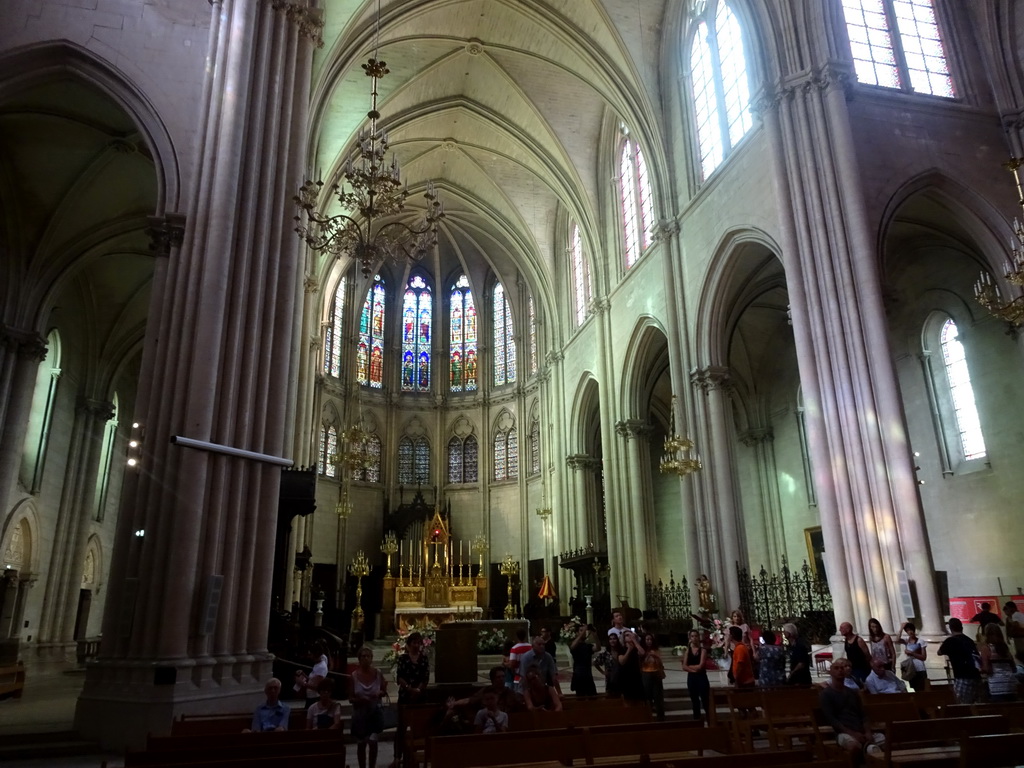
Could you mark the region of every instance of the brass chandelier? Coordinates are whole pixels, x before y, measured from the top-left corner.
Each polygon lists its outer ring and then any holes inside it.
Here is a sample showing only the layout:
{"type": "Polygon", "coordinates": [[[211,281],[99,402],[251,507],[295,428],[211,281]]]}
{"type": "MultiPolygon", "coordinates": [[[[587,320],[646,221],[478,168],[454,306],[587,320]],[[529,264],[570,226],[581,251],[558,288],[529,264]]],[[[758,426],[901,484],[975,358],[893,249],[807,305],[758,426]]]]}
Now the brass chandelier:
{"type": "Polygon", "coordinates": [[[437,224],[445,215],[432,182],[428,182],[425,194],[426,212],[422,219],[412,225],[397,218],[404,212],[409,190],[402,182],[397,158],[387,159],[390,144],[388,134],[378,127],[378,80],[389,73],[386,63],[376,57],[376,52],[363,66],[364,73],[371,78],[371,107],[367,115],[370,124],[359,132],[354,162],[350,156],[343,169],[344,184],[334,183],[329,190],[343,212],[329,216],[317,210],[324,184],[321,179],[304,181],[293,201],[304,211],[295,217],[295,230],[312,251],[337,257],[346,253],[358,260],[364,277],[369,277],[382,261],[420,260],[437,245],[437,224]]]}
{"type": "MultiPolygon", "coordinates": [[[[993,281],[990,273],[983,269],[974,287],[975,299],[993,315],[1006,323],[1014,331],[1024,325],[1024,295],[1019,295],[1007,301],[1003,300],[998,284],[993,281]]],[[[1011,254],[1005,266],[1004,277],[1011,285],[1024,286],[1024,227],[1019,219],[1014,218],[1014,233],[1017,241],[1011,245],[1011,254]]],[[[1020,168],[1024,162],[1024,158],[1013,158],[1004,166],[1014,173],[1019,203],[1024,210],[1024,190],[1021,185],[1020,168]]]]}
{"type": "Polygon", "coordinates": [[[675,418],[676,396],[672,395],[669,432],[664,441],[664,453],[659,465],[659,469],[662,474],[676,474],[680,477],[697,472],[703,468],[701,461],[696,456],[692,457],[688,455],[694,446],[693,442],[686,437],[676,434],[675,427],[675,418]]]}

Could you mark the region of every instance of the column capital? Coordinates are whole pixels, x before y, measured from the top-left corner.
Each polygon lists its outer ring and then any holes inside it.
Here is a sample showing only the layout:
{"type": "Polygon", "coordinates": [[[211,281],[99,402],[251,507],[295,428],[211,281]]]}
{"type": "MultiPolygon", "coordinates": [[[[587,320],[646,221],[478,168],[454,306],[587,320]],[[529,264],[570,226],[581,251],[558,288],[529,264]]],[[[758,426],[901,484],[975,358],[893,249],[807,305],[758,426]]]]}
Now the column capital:
{"type": "Polygon", "coordinates": [[[180,248],[184,238],[186,218],[184,214],[176,213],[169,213],[162,216],[147,216],[149,224],[146,231],[150,238],[150,250],[156,257],[169,257],[172,248],[180,248]]]}
{"type": "Polygon", "coordinates": [[[564,358],[564,354],[559,350],[550,350],[546,356],[546,360],[549,365],[561,362],[564,358]]]}
{"type": "Polygon", "coordinates": [[[273,0],[272,6],[275,11],[283,11],[287,19],[296,24],[300,35],[309,39],[318,48],[323,48],[324,41],[321,33],[324,26],[323,14],[321,9],[310,7],[302,2],[288,2],[284,0],[273,0]]]}
{"type": "Polygon", "coordinates": [[[621,420],[615,423],[615,429],[618,434],[627,440],[650,436],[653,432],[653,427],[641,419],[629,419],[625,420],[621,420]]]}
{"type": "Polygon", "coordinates": [[[769,427],[762,427],[749,429],[739,434],[739,439],[745,446],[752,447],[761,444],[773,442],[774,438],[773,428],[769,427]]]}
{"type": "Polygon", "coordinates": [[[610,300],[606,297],[599,297],[593,299],[590,303],[590,309],[593,314],[601,314],[609,310],[610,306],[610,300]]]}
{"type": "Polygon", "coordinates": [[[45,360],[48,349],[46,339],[35,331],[20,329],[4,324],[0,324],[0,345],[15,354],[22,359],[41,361],[45,360]]]}
{"type": "Polygon", "coordinates": [[[678,235],[681,229],[678,221],[674,219],[666,219],[659,222],[656,227],[654,240],[659,241],[669,241],[678,235]]]}
{"type": "Polygon", "coordinates": [[[303,284],[304,290],[306,294],[315,294],[319,292],[320,288],[319,281],[313,276],[306,276],[303,284]]]}
{"type": "Polygon", "coordinates": [[[602,461],[598,459],[585,454],[573,454],[566,457],[566,465],[575,471],[582,469],[596,472],[602,467],[602,461]]]}
{"type": "Polygon", "coordinates": [[[104,422],[111,420],[115,414],[114,406],[112,402],[84,397],[79,397],[76,406],[76,412],[93,417],[99,421],[104,422]]]}
{"type": "Polygon", "coordinates": [[[716,390],[731,390],[732,386],[732,382],[730,372],[728,367],[710,365],[703,368],[697,368],[691,371],[691,383],[705,392],[716,390]]]}

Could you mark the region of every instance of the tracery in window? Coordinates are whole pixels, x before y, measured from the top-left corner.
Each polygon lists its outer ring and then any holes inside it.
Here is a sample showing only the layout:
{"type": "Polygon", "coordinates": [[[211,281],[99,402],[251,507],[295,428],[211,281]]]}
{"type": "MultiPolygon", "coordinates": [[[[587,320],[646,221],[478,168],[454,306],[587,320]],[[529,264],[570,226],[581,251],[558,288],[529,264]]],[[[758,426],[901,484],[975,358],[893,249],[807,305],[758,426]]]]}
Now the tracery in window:
{"type": "Polygon", "coordinates": [[[530,475],[533,476],[540,473],[540,432],[539,419],[535,418],[531,422],[530,437],[530,475]]]}
{"type": "Polygon", "coordinates": [[[448,446],[448,482],[452,484],[476,483],[478,479],[478,444],[474,435],[469,435],[463,440],[456,436],[451,437],[448,446]]]}
{"type": "Polygon", "coordinates": [[[361,385],[379,389],[383,387],[383,376],[385,293],[385,285],[380,275],[375,275],[373,284],[367,293],[360,318],[360,330],[357,351],[357,379],[361,385]]]}
{"type": "Polygon", "coordinates": [[[477,317],[471,289],[466,275],[461,275],[451,289],[450,314],[450,388],[452,392],[473,391],[477,389],[477,317]]]}
{"type": "Polygon", "coordinates": [[[501,283],[496,283],[494,288],[493,311],[494,385],[499,386],[516,382],[517,373],[516,360],[516,348],[511,310],[505,291],[501,283]]]}
{"type": "Polygon", "coordinates": [[[341,361],[341,352],[343,341],[343,328],[344,306],[347,278],[343,276],[340,280],[336,289],[332,304],[329,321],[326,331],[324,349],[324,373],[336,377],[340,377],[341,361]]]}
{"type": "Polygon", "coordinates": [[[583,253],[581,233],[578,225],[574,224],[572,229],[570,249],[570,257],[576,324],[580,325],[585,321],[591,296],[591,285],[589,265],[583,253]]]}
{"type": "Polygon", "coordinates": [[[414,479],[417,484],[424,484],[429,482],[430,478],[430,447],[429,442],[426,437],[418,437],[415,442],[414,469],[414,479]]]}
{"type": "Polygon", "coordinates": [[[932,0],[842,0],[850,46],[858,81],[883,87],[953,98],[955,94],[945,51],[932,0]]]}
{"type": "Polygon", "coordinates": [[[355,479],[371,483],[377,483],[381,482],[381,465],[382,445],[380,437],[375,434],[371,434],[366,441],[365,451],[370,460],[369,465],[359,470],[355,473],[355,479]]]}
{"type": "Polygon", "coordinates": [[[741,25],[725,0],[718,0],[707,3],[703,17],[697,25],[690,49],[690,84],[694,118],[703,178],[707,178],[719,165],[751,128],[753,123],[750,107],[750,92],[741,25]]]}
{"type": "Polygon", "coordinates": [[[318,464],[320,474],[330,478],[336,477],[337,473],[337,465],[332,461],[338,450],[338,437],[336,427],[329,425],[325,425],[321,428],[318,464]]]}
{"type": "Polygon", "coordinates": [[[639,258],[643,251],[653,242],[654,224],[653,201],[646,163],[638,143],[626,136],[623,142],[620,156],[619,171],[620,200],[625,242],[625,259],[627,268],[631,267],[639,258]]]}
{"type": "Polygon", "coordinates": [[[398,481],[400,485],[408,485],[412,483],[413,479],[413,442],[411,438],[407,437],[402,437],[399,442],[398,459],[398,481]]]}
{"type": "Polygon", "coordinates": [[[402,380],[402,391],[426,392],[430,390],[430,344],[432,320],[431,290],[422,276],[414,275],[409,280],[403,299],[402,380]]]}
{"type": "Polygon", "coordinates": [[[535,306],[532,294],[528,297],[528,324],[529,346],[529,372],[532,377],[537,374],[539,365],[538,354],[537,327],[535,306]]]}
{"type": "Polygon", "coordinates": [[[519,475],[519,458],[517,432],[515,426],[506,430],[496,432],[494,439],[494,481],[500,481],[517,479],[519,475]]]}
{"type": "Polygon", "coordinates": [[[963,346],[959,340],[957,326],[951,318],[942,325],[940,336],[940,344],[962,450],[965,460],[980,459],[986,457],[986,448],[981,428],[974,394],[963,346]]]}

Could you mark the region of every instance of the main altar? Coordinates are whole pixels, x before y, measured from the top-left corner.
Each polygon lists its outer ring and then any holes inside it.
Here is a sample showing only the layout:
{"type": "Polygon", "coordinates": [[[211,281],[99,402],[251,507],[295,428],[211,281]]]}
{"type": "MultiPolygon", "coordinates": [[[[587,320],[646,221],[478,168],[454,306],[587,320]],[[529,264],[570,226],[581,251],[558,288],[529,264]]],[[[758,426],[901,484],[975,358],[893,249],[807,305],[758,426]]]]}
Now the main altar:
{"type": "Polygon", "coordinates": [[[422,536],[398,543],[398,574],[392,574],[390,564],[392,554],[388,554],[388,565],[383,583],[382,633],[388,634],[398,631],[403,632],[412,627],[437,627],[446,622],[481,619],[487,600],[487,579],[483,564],[485,548],[474,542],[459,541],[457,547],[451,536],[450,518],[446,519],[435,505],[432,520],[422,528],[422,536]],[[479,555],[479,564],[470,561],[474,551],[479,555]]]}

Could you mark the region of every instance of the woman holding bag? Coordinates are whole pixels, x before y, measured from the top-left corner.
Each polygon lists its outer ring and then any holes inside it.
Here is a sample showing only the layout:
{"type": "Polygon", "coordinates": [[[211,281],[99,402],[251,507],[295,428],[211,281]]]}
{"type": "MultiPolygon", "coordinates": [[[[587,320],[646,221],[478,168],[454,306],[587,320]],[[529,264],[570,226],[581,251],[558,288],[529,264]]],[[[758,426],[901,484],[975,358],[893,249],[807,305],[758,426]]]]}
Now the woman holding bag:
{"type": "Polygon", "coordinates": [[[376,768],[378,749],[378,734],[382,731],[381,700],[386,694],[387,683],[380,670],[373,666],[373,652],[371,648],[364,646],[357,652],[358,665],[352,674],[352,683],[350,699],[352,707],[351,735],[357,742],[357,755],[359,768],[367,768],[367,746],[369,743],[369,768],[376,768]]]}
{"type": "Polygon", "coordinates": [[[924,691],[929,687],[925,664],[927,657],[926,642],[917,637],[915,624],[906,621],[902,626],[896,641],[904,645],[905,657],[900,664],[902,678],[907,681],[911,688],[916,692],[924,691]]]}

